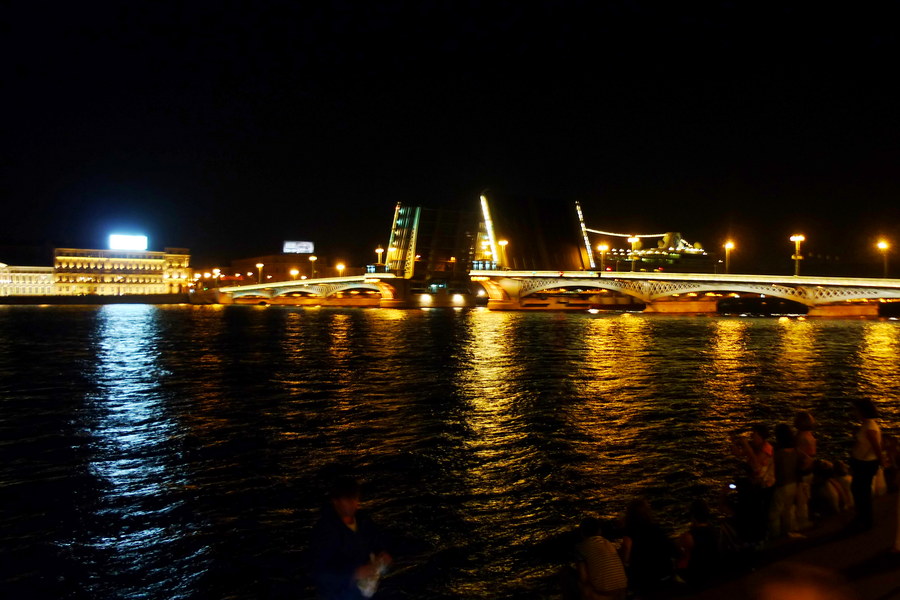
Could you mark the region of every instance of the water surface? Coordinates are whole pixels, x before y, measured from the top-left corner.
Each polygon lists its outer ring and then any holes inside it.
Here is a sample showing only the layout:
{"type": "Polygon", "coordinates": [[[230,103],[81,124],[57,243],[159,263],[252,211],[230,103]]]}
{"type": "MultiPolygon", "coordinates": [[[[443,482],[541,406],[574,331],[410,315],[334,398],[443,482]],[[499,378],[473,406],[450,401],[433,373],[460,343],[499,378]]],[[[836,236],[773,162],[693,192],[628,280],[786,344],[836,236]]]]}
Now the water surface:
{"type": "Polygon", "coordinates": [[[674,529],[684,525],[686,507],[695,496],[713,500],[736,473],[727,445],[728,432],[753,422],[789,422],[796,410],[810,410],[818,417],[821,454],[845,459],[853,429],[846,399],[863,395],[879,402],[886,431],[900,432],[900,322],[887,320],[817,320],[425,310],[112,305],[97,307],[0,307],[0,574],[0,586],[36,597],[107,599],[310,598],[305,549],[329,477],[340,468],[352,468],[366,482],[366,508],[399,539],[398,561],[378,598],[537,598],[557,595],[554,573],[568,558],[568,534],[584,514],[615,515],[634,497],[645,496],[674,529]]]}

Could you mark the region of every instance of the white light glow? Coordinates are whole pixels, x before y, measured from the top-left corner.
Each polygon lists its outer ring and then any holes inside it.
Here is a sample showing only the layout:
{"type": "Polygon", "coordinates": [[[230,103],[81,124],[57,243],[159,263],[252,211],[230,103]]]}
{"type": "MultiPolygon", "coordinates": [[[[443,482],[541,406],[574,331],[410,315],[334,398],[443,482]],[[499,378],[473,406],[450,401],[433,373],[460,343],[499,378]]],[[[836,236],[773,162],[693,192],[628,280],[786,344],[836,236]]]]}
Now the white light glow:
{"type": "Polygon", "coordinates": [[[148,240],[147,236],[137,235],[110,234],[109,239],[109,249],[114,250],[129,250],[146,251],[148,247],[148,240]]]}

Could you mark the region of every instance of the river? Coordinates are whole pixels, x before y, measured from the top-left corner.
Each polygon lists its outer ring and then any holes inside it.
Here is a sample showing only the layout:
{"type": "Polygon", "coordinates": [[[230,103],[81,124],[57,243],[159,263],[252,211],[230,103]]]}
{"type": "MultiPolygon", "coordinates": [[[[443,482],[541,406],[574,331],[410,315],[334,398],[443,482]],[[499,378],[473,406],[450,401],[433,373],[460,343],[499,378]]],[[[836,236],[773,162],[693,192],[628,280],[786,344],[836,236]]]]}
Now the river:
{"type": "Polygon", "coordinates": [[[810,410],[817,418],[820,455],[845,459],[854,428],[847,399],[862,395],[878,402],[885,432],[900,433],[900,321],[879,319],[830,320],[624,314],[581,314],[435,310],[345,309],[284,307],[108,305],[59,307],[0,306],[0,524],[0,588],[31,597],[105,599],[310,598],[306,548],[329,479],[348,469],[365,481],[364,507],[398,540],[397,562],[376,598],[555,598],[555,572],[568,558],[568,535],[584,514],[615,516],[633,497],[645,496],[673,530],[685,525],[687,504],[696,496],[713,500],[735,475],[727,434],[753,422],[790,422],[796,410],[810,410]]]}

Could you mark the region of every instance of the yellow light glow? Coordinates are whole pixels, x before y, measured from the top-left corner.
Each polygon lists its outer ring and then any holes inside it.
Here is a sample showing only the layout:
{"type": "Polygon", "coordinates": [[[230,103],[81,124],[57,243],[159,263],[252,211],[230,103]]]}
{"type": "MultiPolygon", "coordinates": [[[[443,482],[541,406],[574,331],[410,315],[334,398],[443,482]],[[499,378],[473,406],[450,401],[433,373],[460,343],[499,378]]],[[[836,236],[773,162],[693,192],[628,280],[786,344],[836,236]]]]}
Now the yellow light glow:
{"type": "Polygon", "coordinates": [[[420,297],[420,303],[423,304],[431,304],[433,300],[433,297],[429,294],[422,294],[420,297]]]}
{"type": "Polygon", "coordinates": [[[876,245],[879,250],[884,251],[885,251],[890,248],[890,246],[888,242],[884,240],[880,240],[876,245]]]}
{"type": "Polygon", "coordinates": [[[790,237],[790,241],[795,242],[801,242],[805,241],[805,236],[801,234],[795,234],[790,237]]]}
{"type": "Polygon", "coordinates": [[[463,295],[461,294],[453,294],[452,299],[453,303],[458,305],[463,304],[464,304],[465,300],[463,295]]]}
{"type": "Polygon", "coordinates": [[[732,241],[728,241],[724,244],[724,248],[727,250],[731,250],[734,249],[735,245],[732,241]]]}

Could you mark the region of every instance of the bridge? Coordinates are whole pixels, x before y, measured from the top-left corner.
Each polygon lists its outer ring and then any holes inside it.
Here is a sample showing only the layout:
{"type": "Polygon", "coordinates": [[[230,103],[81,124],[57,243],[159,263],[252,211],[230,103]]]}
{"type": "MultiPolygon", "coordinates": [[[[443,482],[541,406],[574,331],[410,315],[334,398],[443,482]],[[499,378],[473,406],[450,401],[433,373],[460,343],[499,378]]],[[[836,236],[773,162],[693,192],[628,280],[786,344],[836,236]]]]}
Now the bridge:
{"type": "Polygon", "coordinates": [[[281,304],[308,306],[343,306],[397,308],[453,307],[474,306],[474,299],[470,289],[428,285],[410,280],[394,273],[379,272],[360,275],[286,281],[218,288],[209,299],[217,303],[281,304]]]}
{"type": "Polygon", "coordinates": [[[877,279],[822,277],[643,272],[471,270],[470,277],[477,291],[410,287],[410,281],[391,273],[383,273],[224,287],[218,290],[221,302],[305,305],[310,306],[364,306],[402,308],[440,307],[444,306],[463,307],[476,305],[478,289],[482,290],[487,299],[487,308],[495,310],[570,310],[612,309],[643,304],[645,312],[676,314],[715,313],[722,299],[747,295],[788,300],[807,307],[809,316],[878,316],[880,304],[900,299],[900,279],[877,279]]]}
{"type": "MultiPolygon", "coordinates": [[[[343,306],[372,306],[402,308],[485,306],[495,310],[579,310],[628,308],[660,313],[716,313],[722,300],[742,298],[773,298],[802,305],[810,316],[875,316],[880,306],[900,299],[900,279],[808,276],[783,276],[716,273],[718,261],[698,244],[689,244],[677,233],[642,235],[621,234],[588,228],[579,202],[568,216],[555,207],[517,202],[496,203],[480,196],[481,212],[471,213],[396,205],[387,248],[378,252],[379,264],[369,265],[364,275],[295,280],[226,287],[214,291],[214,302],[343,306]],[[621,249],[612,247],[618,238],[626,239],[629,245],[621,249]],[[657,239],[656,247],[642,248],[645,239],[657,239]],[[630,265],[630,271],[617,270],[619,264],[630,265]],[[605,268],[607,262],[617,267],[613,272],[605,268]]],[[[794,259],[801,259],[798,246],[794,259]]]]}
{"type": "Polygon", "coordinates": [[[645,312],[670,313],[716,313],[720,299],[745,295],[775,298],[792,301],[807,307],[809,316],[878,316],[880,303],[900,299],[900,279],[875,279],[853,278],[650,272],[540,271],[481,270],[471,272],[472,279],[483,286],[489,298],[488,309],[558,309],[614,308],[618,304],[643,303],[645,312]]]}

